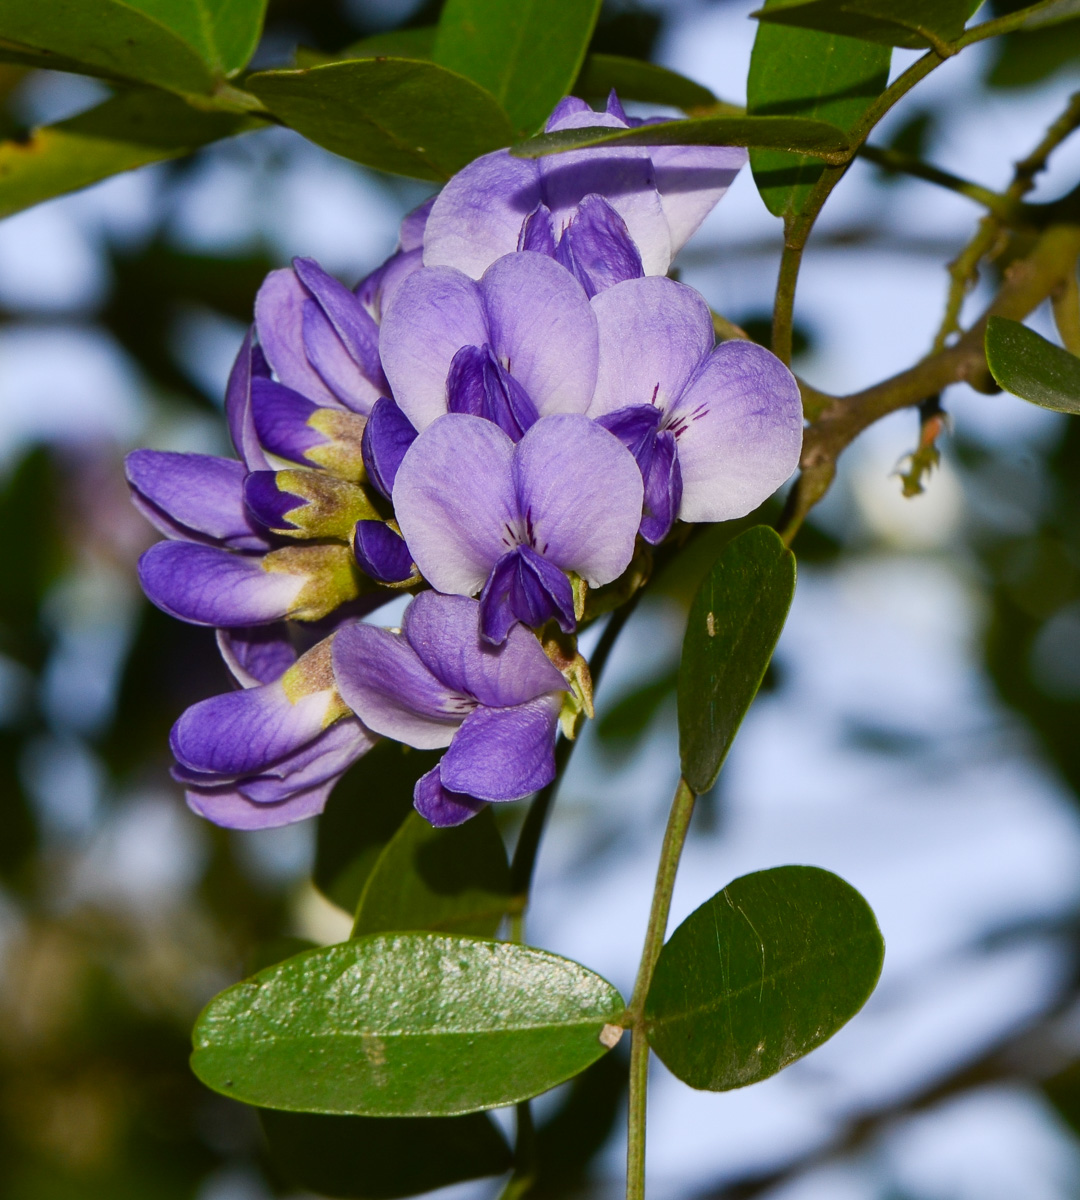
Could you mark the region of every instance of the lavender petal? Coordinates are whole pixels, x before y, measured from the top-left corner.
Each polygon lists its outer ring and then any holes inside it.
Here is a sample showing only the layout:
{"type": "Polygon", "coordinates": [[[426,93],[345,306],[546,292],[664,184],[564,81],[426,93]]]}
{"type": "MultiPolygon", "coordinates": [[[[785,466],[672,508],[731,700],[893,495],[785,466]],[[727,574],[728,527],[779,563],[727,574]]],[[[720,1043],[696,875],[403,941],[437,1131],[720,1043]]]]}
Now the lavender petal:
{"type": "Polygon", "coordinates": [[[480,595],[481,629],[483,638],[492,644],[501,644],[517,621],[528,627],[538,628],[551,618],[556,618],[564,632],[572,632],[576,627],[573,592],[566,575],[527,546],[519,546],[503,556],[495,565],[480,595]]]}
{"type": "Polygon", "coordinates": [[[644,474],[645,493],[644,502],[644,513],[640,527],[641,536],[651,544],[659,544],[667,536],[679,511],[683,491],[680,465],[676,449],[676,439],[670,431],[662,431],[655,437],[648,467],[644,474]]]}
{"type": "Polygon", "coordinates": [[[414,808],[432,825],[438,828],[456,826],[475,816],[487,803],[465,795],[452,793],[442,786],[439,764],[419,779],[414,790],[414,808]]]}
{"type": "Polygon", "coordinates": [[[508,708],[478,708],[465,719],[440,763],[440,778],[444,789],[489,801],[507,801],[521,798],[551,782],[555,774],[554,747],[557,722],[561,701],[560,696],[542,696],[525,704],[508,708]]]}
{"type": "MultiPolygon", "coordinates": [[[[256,433],[263,448],[278,457],[308,466],[307,451],[328,441],[326,437],[308,424],[309,418],[319,410],[318,406],[295,391],[269,379],[255,379],[251,389],[251,409],[256,433]]],[[[269,464],[264,458],[261,466],[250,468],[254,470],[269,468],[269,464]]]]}
{"type": "Polygon", "coordinates": [[[255,380],[269,377],[269,369],[261,349],[254,345],[254,327],[248,330],[230,373],[226,388],[225,411],[232,442],[242,461],[251,469],[265,468],[268,464],[255,430],[252,413],[251,391],[255,380]]]}
{"type": "Polygon", "coordinates": [[[417,430],[393,400],[384,397],[378,400],[369,415],[362,439],[362,456],[368,479],[387,499],[391,497],[398,470],[406,452],[416,439],[417,430]]]}
{"type": "Polygon", "coordinates": [[[601,196],[590,194],[581,201],[576,213],[564,231],[554,256],[580,282],[589,298],[619,282],[642,277],[644,273],[640,252],[631,238],[625,222],[612,206],[601,196]]]}
{"type": "Polygon", "coordinates": [[[293,267],[301,281],[314,298],[334,329],[351,358],[357,363],[366,378],[377,388],[386,388],[378,353],[378,327],[359,299],[344,285],[324,271],[313,258],[294,258],[293,267]]]}
{"type": "Polygon", "coordinates": [[[482,347],[467,346],[458,351],[451,363],[446,386],[448,411],[475,415],[493,422],[516,442],[538,418],[537,410],[523,387],[505,368],[492,353],[489,345],[485,343],[482,347]]]}
{"type": "Polygon", "coordinates": [[[357,360],[352,356],[323,310],[314,300],[306,300],[302,312],[302,334],[305,353],[309,363],[340,403],[351,411],[366,415],[376,400],[388,390],[380,368],[377,372],[378,384],[374,383],[357,360]]]}
{"type": "Polygon", "coordinates": [[[337,778],[306,790],[297,792],[276,803],[257,803],[233,787],[189,787],[185,792],[186,803],[194,812],[221,827],[239,830],[255,830],[279,827],[297,822],[322,813],[337,778]]]}
{"type": "Polygon", "coordinates": [[[321,406],[341,407],[337,399],[308,361],[304,348],[303,329],[303,312],[308,293],[292,269],[285,268],[270,272],[257,293],[255,304],[256,325],[259,341],[268,362],[280,382],[321,406]]]}
{"type": "Polygon", "coordinates": [[[356,523],[353,540],[354,554],[360,567],[370,578],[383,583],[397,583],[408,579],[412,574],[412,558],[404,539],[382,520],[361,520],[356,523]]]}
{"type": "Polygon", "coordinates": [[[217,644],[228,669],[242,687],[249,688],[273,682],[294,664],[297,658],[297,652],[290,639],[287,624],[282,623],[268,625],[216,630],[217,644]]]}

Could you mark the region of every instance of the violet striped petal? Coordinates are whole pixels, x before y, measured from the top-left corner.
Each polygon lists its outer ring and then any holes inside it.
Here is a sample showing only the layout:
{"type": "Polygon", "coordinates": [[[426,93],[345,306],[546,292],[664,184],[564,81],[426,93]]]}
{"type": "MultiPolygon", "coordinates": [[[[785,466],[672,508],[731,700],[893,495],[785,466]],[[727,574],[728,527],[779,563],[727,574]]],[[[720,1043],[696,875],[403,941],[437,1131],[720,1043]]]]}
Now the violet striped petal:
{"type": "Polygon", "coordinates": [[[481,630],[484,640],[501,645],[516,622],[536,629],[554,617],[565,633],[573,632],[576,628],[573,591],[567,576],[530,547],[522,545],[508,552],[495,564],[480,594],[481,630]]]}
{"type": "Polygon", "coordinates": [[[353,549],[358,565],[370,578],[383,583],[399,583],[409,579],[413,572],[413,560],[404,539],[385,522],[378,520],[361,520],[356,523],[353,540],[353,549]]]}
{"type": "Polygon", "coordinates": [[[230,673],[245,689],[273,682],[294,664],[298,656],[289,636],[288,627],[284,622],[268,625],[216,630],[217,644],[230,673]]]}
{"type": "Polygon", "coordinates": [[[242,461],[251,469],[261,469],[268,465],[256,432],[253,419],[251,395],[253,384],[257,379],[269,377],[269,368],[261,349],[254,342],[254,327],[248,330],[230,373],[226,388],[225,411],[232,442],[242,461]]]}
{"type": "Polygon", "coordinates": [[[194,812],[221,827],[239,830],[255,830],[282,827],[322,813],[337,778],[303,791],[299,791],[276,803],[259,803],[252,800],[233,787],[189,787],[185,792],[186,803],[194,812]]]}
{"type": "Polygon", "coordinates": [[[486,802],[464,795],[450,792],[442,786],[440,775],[440,764],[434,767],[417,781],[414,790],[414,808],[433,826],[439,828],[460,825],[486,807],[486,802]]]}
{"type": "Polygon", "coordinates": [[[362,456],[368,479],[387,499],[391,497],[398,470],[406,452],[416,439],[417,430],[393,400],[384,397],[377,401],[367,420],[362,438],[362,456]]]}
{"type": "Polygon", "coordinates": [[[236,786],[247,798],[260,803],[279,802],[295,791],[308,789],[337,778],[374,745],[377,740],[354,716],[336,722],[303,747],[274,764],[263,773],[238,780],[236,786]]]}
{"type": "Polygon", "coordinates": [[[722,198],[748,158],[748,151],[742,147],[700,146],[655,146],[648,149],[654,168],[655,183],[670,232],[672,258],[676,255],[700,226],[708,214],[722,198]]]}
{"type": "Polygon", "coordinates": [[[303,304],[302,319],[302,334],[305,353],[309,363],[340,403],[351,411],[365,416],[377,399],[386,393],[387,387],[379,369],[377,385],[370,379],[363,367],[349,352],[321,307],[313,300],[308,300],[303,304]]]}
{"type": "Polygon", "coordinates": [[[239,555],[223,549],[184,542],[166,541],[152,546],[139,560],[138,571],[140,582],[148,598],[161,609],[186,622],[219,627],[229,627],[265,624],[286,618],[306,582],[305,576],[264,570],[261,558],[239,555]]]}
{"type": "Polygon", "coordinates": [[[630,236],[625,222],[615,209],[601,196],[590,194],[583,199],[565,229],[554,253],[555,259],[574,275],[590,298],[619,282],[640,277],[644,274],[640,252],[630,236]]]}
{"type": "Polygon", "coordinates": [[[556,250],[556,241],[552,216],[546,205],[540,204],[523,221],[519,234],[517,247],[518,251],[528,250],[554,257],[556,250]]]}
{"type": "Polygon", "coordinates": [[[305,352],[303,334],[303,309],[309,295],[293,270],[285,268],[269,272],[255,299],[256,325],[259,341],[268,362],[280,382],[322,406],[340,407],[339,402],[309,362],[305,352]]]}
{"type": "Polygon", "coordinates": [[[467,346],[458,351],[451,363],[446,386],[448,411],[466,413],[484,418],[496,424],[515,442],[538,418],[537,410],[523,387],[492,354],[490,346],[486,343],[481,347],[467,346]]]}
{"type": "Polygon", "coordinates": [[[652,545],[660,544],[668,534],[680,508],[683,493],[681,470],[676,448],[676,440],[672,432],[664,430],[655,436],[647,468],[644,472],[644,512],[640,527],[641,536],[652,545]]]}
{"type": "Polygon", "coordinates": [[[301,281],[321,308],[350,356],[359,366],[368,380],[377,387],[385,384],[378,353],[378,327],[359,299],[343,284],[323,270],[314,259],[298,257],[293,259],[293,267],[301,281]]]}
{"type": "MultiPolygon", "coordinates": [[[[308,423],[312,415],[320,411],[318,405],[288,387],[268,379],[257,379],[252,382],[251,407],[255,430],[263,448],[281,459],[308,465],[307,450],[326,444],[330,440],[308,423]]],[[[265,457],[260,469],[270,467],[265,457]]]]}
{"type": "Polygon", "coordinates": [[[465,719],[440,763],[441,785],[450,791],[489,801],[507,801],[521,798],[551,782],[555,775],[554,746],[561,696],[547,695],[511,708],[477,708],[465,719]]]}

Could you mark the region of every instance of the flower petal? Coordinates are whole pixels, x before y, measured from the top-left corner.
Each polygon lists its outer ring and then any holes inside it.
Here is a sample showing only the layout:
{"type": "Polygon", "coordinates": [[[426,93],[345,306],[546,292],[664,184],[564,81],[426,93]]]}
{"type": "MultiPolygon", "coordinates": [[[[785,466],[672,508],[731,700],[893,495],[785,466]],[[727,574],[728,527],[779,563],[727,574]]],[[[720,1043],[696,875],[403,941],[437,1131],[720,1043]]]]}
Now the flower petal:
{"type": "Polygon", "coordinates": [[[596,321],[584,290],[569,272],[546,255],[525,251],[506,255],[491,265],[479,283],[492,351],[524,388],[539,413],[586,412],[595,385],[598,350],[596,321]]]}
{"type": "Polygon", "coordinates": [[[280,827],[321,814],[336,782],[336,778],[304,791],[299,791],[276,803],[259,803],[250,799],[234,787],[189,787],[185,792],[186,803],[194,812],[221,827],[240,830],[255,830],[280,827]]]}
{"type": "Polygon", "coordinates": [[[542,418],[525,435],[516,448],[513,464],[514,483],[519,507],[531,532],[531,543],[538,553],[561,569],[579,573],[594,587],[614,580],[627,567],[632,556],[643,503],[643,477],[633,457],[617,438],[591,419],[573,414],[542,418]]]}
{"type": "Polygon", "coordinates": [[[396,516],[415,563],[428,581],[440,591],[468,595],[479,591],[496,561],[515,544],[519,518],[511,476],[514,443],[492,422],[466,414],[446,414],[427,428],[408,450],[397,473],[392,495],[396,516]]]}
{"type": "Polygon", "coordinates": [[[599,332],[599,363],[595,392],[588,414],[595,417],[629,405],[655,404],[664,409],[677,398],[714,342],[712,319],[707,304],[694,289],[665,278],[653,276],[619,283],[596,295],[592,301],[599,332]]]}
{"type": "Polygon", "coordinates": [[[750,342],[733,340],[720,344],[705,362],[688,388],[668,411],[665,424],[676,434],[683,489],[679,518],[693,522],[715,522],[742,516],[756,508],[791,475],[798,463],[802,440],[802,408],[798,385],[788,369],[770,352],[750,342]]]}
{"type": "Polygon", "coordinates": [[[562,675],[547,657],[535,636],[522,626],[516,626],[501,647],[495,648],[481,639],[479,627],[480,603],[468,598],[424,591],[412,601],[403,618],[403,632],[409,643],[428,669],[450,689],[475,698],[480,704],[493,707],[507,707],[521,704],[543,694],[567,688],[562,675]]]}
{"type": "Polygon", "coordinates": [[[380,330],[380,350],[383,366],[397,404],[419,431],[446,412],[446,382],[451,362],[462,345],[483,345],[489,338],[478,285],[464,273],[444,266],[417,271],[404,281],[384,317],[380,330]]]}
{"type": "Polygon", "coordinates": [[[357,623],[345,627],[336,634],[333,646],[334,674],[338,690],[344,700],[369,729],[419,749],[433,749],[448,746],[456,728],[474,704],[446,686],[430,672],[403,636],[372,625],[357,623]]]}
{"type": "Polygon", "coordinates": [[[723,196],[748,157],[748,151],[741,147],[697,146],[656,146],[648,149],[654,167],[655,182],[670,231],[672,258],[676,255],[723,196]]]}
{"type": "Polygon", "coordinates": [[[521,545],[507,553],[496,563],[480,595],[482,637],[489,642],[497,645],[504,642],[511,628],[518,622],[527,627],[538,628],[552,618],[556,618],[564,632],[569,633],[576,629],[573,589],[566,575],[529,546],[521,545]]]}
{"type": "Polygon", "coordinates": [[[507,801],[521,798],[551,782],[555,774],[554,746],[556,729],[561,700],[559,696],[544,696],[518,706],[507,708],[478,708],[465,719],[440,763],[440,776],[443,788],[488,801],[507,801]]]}
{"type": "Polygon", "coordinates": [[[423,241],[424,266],[453,266],[476,279],[498,258],[516,249],[523,220],[542,201],[538,161],[511,157],[508,150],[499,150],[478,158],[453,176],[436,198],[428,218],[423,241]]]}
{"type": "Polygon", "coordinates": [[[303,306],[310,296],[293,270],[286,268],[270,272],[257,293],[255,304],[256,325],[259,341],[268,362],[280,382],[320,405],[340,407],[338,400],[309,363],[304,349],[303,328],[303,306]]]}
{"type": "Polygon", "coordinates": [[[593,194],[584,198],[563,234],[553,256],[582,284],[589,298],[621,281],[639,278],[644,274],[640,252],[631,237],[623,219],[603,197],[593,194]]]}
{"type": "Polygon", "coordinates": [[[652,545],[660,544],[668,534],[679,511],[682,497],[682,479],[675,438],[671,431],[661,431],[654,440],[652,453],[643,476],[645,487],[644,510],[640,528],[641,536],[652,545]]]}
{"type": "Polygon", "coordinates": [[[394,254],[384,263],[359,283],[354,290],[357,297],[377,323],[381,321],[402,282],[423,266],[422,249],[418,246],[394,254]]]}
{"type": "Polygon", "coordinates": [[[249,688],[273,682],[294,664],[298,656],[289,636],[287,624],[277,624],[216,630],[216,638],[219,649],[230,672],[243,687],[249,688]]]}
{"type": "Polygon", "coordinates": [[[268,464],[257,435],[253,420],[251,394],[253,384],[256,379],[269,377],[269,368],[261,349],[254,344],[254,328],[250,328],[247,333],[230,373],[226,388],[225,407],[226,417],[233,444],[242,461],[251,469],[265,468],[268,464]]]}
{"type": "Polygon", "coordinates": [[[189,623],[226,627],[266,624],[286,617],[306,582],[304,575],[265,571],[261,558],[238,555],[223,549],[191,543],[166,541],[158,543],[143,554],[138,565],[140,582],[148,598],[161,609],[189,623]]]}
{"type": "Polygon", "coordinates": [[[397,583],[407,580],[412,573],[412,558],[404,539],[385,522],[378,520],[361,520],[356,523],[353,540],[354,555],[360,567],[370,578],[383,583],[397,583]]]}
{"type": "Polygon", "coordinates": [[[236,787],[249,799],[262,803],[279,802],[295,791],[308,789],[337,778],[360,757],[374,746],[378,739],[354,716],[338,721],[326,729],[313,740],[275,764],[264,773],[239,780],[236,787]]]}
{"type": "Polygon", "coordinates": [[[460,825],[486,807],[486,802],[467,796],[450,792],[441,785],[440,768],[438,763],[434,768],[425,774],[417,781],[414,791],[414,807],[433,827],[440,828],[460,825]]]}
{"type": "MultiPolygon", "coordinates": [[[[311,416],[320,410],[318,406],[290,388],[269,379],[254,379],[251,388],[251,409],[255,430],[262,447],[274,455],[292,462],[308,465],[307,450],[327,443],[329,439],[308,423],[311,416]]],[[[261,467],[251,467],[252,470],[267,469],[269,464],[264,455],[261,467]]]]}
{"type": "Polygon", "coordinates": [[[268,543],[252,522],[244,505],[243,495],[244,465],[236,460],[207,455],[156,451],[141,449],[130,453],[125,460],[125,471],[135,504],[151,523],[168,537],[205,543],[219,543],[231,548],[250,550],[268,549],[268,543]]]}
{"type": "Polygon", "coordinates": [[[364,466],[370,482],[387,498],[391,496],[398,469],[405,454],[417,437],[417,431],[393,400],[384,397],[377,401],[368,418],[362,438],[362,453],[364,466]]]}
{"type": "Polygon", "coordinates": [[[359,367],[368,381],[377,388],[385,384],[378,354],[378,327],[359,299],[343,284],[323,270],[314,259],[299,257],[293,260],[294,270],[333,327],[350,357],[359,367]]]}
{"type": "Polygon", "coordinates": [[[313,299],[303,304],[302,333],[306,358],[340,403],[352,411],[364,415],[368,413],[376,400],[388,390],[382,378],[382,370],[378,369],[379,385],[373,383],[360,363],[352,356],[323,310],[313,299]]]}

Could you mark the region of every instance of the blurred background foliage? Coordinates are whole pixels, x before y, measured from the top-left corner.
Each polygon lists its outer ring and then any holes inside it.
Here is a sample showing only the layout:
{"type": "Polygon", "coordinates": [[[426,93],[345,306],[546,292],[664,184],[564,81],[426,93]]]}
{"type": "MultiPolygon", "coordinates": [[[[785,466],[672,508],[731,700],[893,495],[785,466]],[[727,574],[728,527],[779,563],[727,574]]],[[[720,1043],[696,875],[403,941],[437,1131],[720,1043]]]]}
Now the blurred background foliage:
{"type": "MultiPolygon", "coordinates": [[[[133,588],[134,562],[153,536],[127,504],[120,461],[132,438],[84,429],[78,389],[47,400],[60,417],[49,434],[4,433],[0,509],[0,1190],[2,1200],[249,1200],[303,1192],[286,1149],[271,1159],[253,1112],[205,1091],[187,1070],[189,1029],[202,1002],[233,979],[302,945],[346,936],[347,918],[308,883],[315,832],[236,836],[195,820],[168,779],[167,730],[185,705],[229,686],[209,632],[180,624],[149,607],[133,588]]],[[[257,191],[271,208],[323,151],[297,158],[292,142],[260,135],[155,168],[150,202],[78,211],[101,245],[104,283],[83,295],[37,298],[34,272],[48,267],[3,247],[5,268],[30,280],[0,280],[0,336],[11,346],[48,329],[104,338],[118,385],[131,387],[139,439],[174,448],[223,450],[219,386],[263,274],[282,260],[282,248],[242,211],[257,191]],[[224,230],[196,247],[178,232],[178,214],[201,202],[224,230]]],[[[950,534],[905,544],[883,522],[852,517],[850,478],[794,545],[805,572],[820,583],[889,554],[928,554],[962,573],[976,637],[972,660],[1008,717],[1002,727],[1080,804],[1080,422],[1048,417],[1039,434],[1013,446],[970,435],[961,419],[947,449],[949,477],[964,493],[964,514],[950,534]]],[[[1079,894],[1045,914],[1005,916],[983,934],[987,948],[1010,938],[1050,938],[1057,973],[1025,1018],[935,1061],[917,1081],[827,1115],[816,1137],[774,1148],[753,1164],[662,1193],[674,1196],[975,1196],[962,1185],[925,1184],[880,1159],[858,1187],[830,1170],[854,1162],[905,1122],[993,1086],[1033,1096],[1067,1163],[1080,1135],[1079,894]]],[[[589,747],[598,775],[641,769],[641,745],[671,732],[675,660],[647,652],[657,630],[684,606],[729,529],[698,537],[657,582],[658,600],[625,635],[646,666],[622,672],[605,696],[589,747]]],[[[540,1113],[538,1197],[608,1196],[604,1162],[619,1128],[625,1068],[612,1054],[563,1091],[540,1113]]],[[[385,28],[431,24],[437,1],[271,0],[259,64],[286,62],[299,46],[328,53],[385,28]]],[[[1001,39],[982,56],[971,97],[1043,87],[1080,69],[1080,21],[1001,39]]],[[[354,828],[366,788],[394,789],[394,761],[384,753],[343,783],[318,831],[320,888],[343,906],[358,892],[341,847],[380,842],[387,830],[354,828]]],[[[385,1196],[371,1165],[381,1152],[427,1159],[445,1152],[416,1127],[378,1147],[357,1123],[329,1132],[321,1186],[335,1195],[385,1196]],[[360,1155],[369,1173],[362,1188],[353,1167],[360,1155]]],[[[98,86],[0,65],[0,132],[9,137],[94,102],[98,86]]],[[[750,7],[723,2],[623,3],[606,5],[592,49],[649,59],[671,19],[750,7]]],[[[964,240],[890,222],[887,202],[823,230],[822,245],[860,248],[888,242],[902,254],[935,255],[941,266],[964,240]]],[[[858,752],[885,763],[918,761],[936,732],[907,733],[869,720],[847,731],[858,752]]],[[[906,152],[932,154],[951,96],[942,92],[904,107],[888,141],[906,152]]],[[[338,164],[384,210],[400,213],[424,197],[422,188],[338,164]]],[[[725,249],[724,270],[757,272],[771,286],[774,250],[750,243],[725,249]]],[[[769,315],[752,296],[725,314],[765,341],[769,315]]],[[[700,815],[699,836],[724,835],[724,783],[700,815]]],[[[818,363],[819,322],[797,330],[798,366],[818,363]]],[[[1032,1187],[992,1195],[1080,1195],[1080,1174],[1051,1189],[1031,1174],[1032,1187]]],[[[588,836],[596,856],[625,837],[608,813],[588,836]]],[[[381,255],[346,248],[332,269],[372,267],[381,255]]],[[[771,699],[791,686],[783,650],[766,683],[771,699]]],[[[862,165],[865,186],[886,198],[897,178],[862,165]]],[[[900,484],[879,461],[872,469],[897,497],[900,484]]],[[[484,1162],[505,1165],[505,1147],[495,1139],[484,1162]]],[[[995,13],[1021,6],[1013,0],[992,0],[995,13]]],[[[898,435],[915,445],[914,416],[898,435]]],[[[700,273],[707,246],[688,265],[700,273]]]]}

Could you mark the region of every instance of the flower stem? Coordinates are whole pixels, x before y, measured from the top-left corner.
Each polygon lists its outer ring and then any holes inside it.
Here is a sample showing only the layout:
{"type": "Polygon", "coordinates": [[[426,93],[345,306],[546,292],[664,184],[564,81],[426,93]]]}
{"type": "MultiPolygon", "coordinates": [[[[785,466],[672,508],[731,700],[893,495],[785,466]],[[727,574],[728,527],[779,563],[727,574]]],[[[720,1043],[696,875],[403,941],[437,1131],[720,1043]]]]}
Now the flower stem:
{"type": "Polygon", "coordinates": [[[672,803],[662,846],[642,956],[629,1010],[632,1032],[629,1103],[626,1199],[644,1200],[646,1111],[649,1051],[646,1035],[644,1008],[654,970],[663,945],[678,866],[697,796],[681,778],[672,803]]]}

